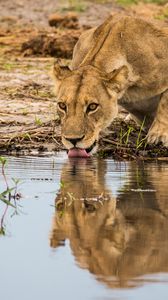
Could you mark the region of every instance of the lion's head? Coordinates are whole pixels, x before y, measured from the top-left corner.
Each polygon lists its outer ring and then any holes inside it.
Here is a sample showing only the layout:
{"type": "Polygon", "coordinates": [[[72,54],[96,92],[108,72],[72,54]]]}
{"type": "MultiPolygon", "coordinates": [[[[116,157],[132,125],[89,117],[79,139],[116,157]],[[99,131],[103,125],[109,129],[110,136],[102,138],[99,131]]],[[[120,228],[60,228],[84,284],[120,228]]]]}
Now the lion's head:
{"type": "Polygon", "coordinates": [[[110,125],[111,122],[117,114],[117,99],[120,98],[128,76],[128,70],[126,66],[124,66],[107,74],[102,72],[94,66],[89,65],[80,67],[76,70],[71,71],[68,67],[60,66],[58,60],[54,65],[54,74],[56,85],[57,102],[58,112],[61,119],[62,131],[62,140],[65,147],[69,150],[68,154],[72,157],[77,156],[88,157],[95,147],[99,136],[100,131],[110,125]]]}

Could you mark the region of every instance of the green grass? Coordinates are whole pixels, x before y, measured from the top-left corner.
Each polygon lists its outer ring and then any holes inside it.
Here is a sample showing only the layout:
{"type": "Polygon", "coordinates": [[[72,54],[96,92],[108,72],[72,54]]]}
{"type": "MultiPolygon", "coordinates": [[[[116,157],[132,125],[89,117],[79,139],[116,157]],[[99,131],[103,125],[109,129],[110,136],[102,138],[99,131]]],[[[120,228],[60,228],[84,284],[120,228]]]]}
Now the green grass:
{"type": "Polygon", "coordinates": [[[5,64],[1,65],[2,69],[8,71],[10,71],[16,68],[16,64],[12,63],[3,63],[5,64]]]}
{"type": "Polygon", "coordinates": [[[134,131],[134,128],[131,126],[129,126],[128,130],[124,132],[123,131],[122,126],[120,132],[119,136],[120,134],[119,141],[120,147],[124,142],[124,145],[127,145],[129,142],[129,138],[132,131],[134,131]]]}
{"type": "Polygon", "coordinates": [[[43,124],[42,120],[36,116],[35,117],[35,124],[38,126],[42,126],[43,124]]]}
{"type": "MultiPolygon", "coordinates": [[[[166,4],[167,2],[167,0],[143,0],[140,2],[148,3],[162,4],[166,4]]],[[[139,2],[141,1],[137,1],[139,2]]]]}
{"type": "Polygon", "coordinates": [[[140,148],[143,144],[144,148],[145,148],[146,144],[146,139],[145,138],[141,138],[141,135],[144,128],[145,122],[146,117],[144,117],[144,119],[141,125],[140,129],[138,133],[138,136],[136,142],[136,149],[140,148]]]}
{"type": "Polygon", "coordinates": [[[136,0],[116,0],[116,3],[123,6],[128,6],[129,5],[136,4],[139,2],[136,0]]]}
{"type": "Polygon", "coordinates": [[[146,4],[148,3],[152,3],[162,5],[167,3],[167,0],[140,0],[142,1],[136,0],[116,0],[116,3],[121,5],[125,6],[129,5],[128,6],[133,4],[137,4],[141,2],[146,4]]]}
{"type": "Polygon", "coordinates": [[[67,1],[62,1],[62,4],[61,11],[73,11],[77,12],[81,13],[79,12],[83,12],[87,9],[88,5],[86,1],[80,0],[65,0],[67,1]]]}
{"type": "Polygon", "coordinates": [[[111,0],[90,0],[90,2],[101,4],[104,4],[112,2],[111,0]]]}
{"type": "Polygon", "coordinates": [[[168,8],[164,9],[163,9],[162,13],[156,16],[155,15],[155,19],[162,20],[164,20],[168,18],[168,8]]]}

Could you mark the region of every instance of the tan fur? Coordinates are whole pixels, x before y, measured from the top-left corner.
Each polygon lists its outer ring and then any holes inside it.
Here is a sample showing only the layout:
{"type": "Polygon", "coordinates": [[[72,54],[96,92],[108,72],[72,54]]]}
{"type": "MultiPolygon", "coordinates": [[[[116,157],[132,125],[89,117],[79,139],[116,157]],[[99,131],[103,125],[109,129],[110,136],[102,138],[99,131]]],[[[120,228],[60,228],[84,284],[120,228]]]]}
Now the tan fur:
{"type": "Polygon", "coordinates": [[[62,111],[60,113],[62,120],[62,131],[63,141],[68,150],[72,145],[69,139],[81,138],[76,146],[82,148],[88,148],[98,139],[99,133],[102,129],[108,126],[117,114],[118,103],[128,110],[136,119],[140,123],[145,119],[146,127],[149,129],[148,134],[148,142],[155,143],[161,141],[166,146],[168,146],[168,42],[168,28],[160,28],[144,20],[131,17],[117,17],[111,17],[100,26],[84,33],[76,44],[70,70],[64,71],[56,62],[54,71],[57,84],[57,96],[58,102],[62,102],[66,104],[67,108],[66,112],[62,111]],[[97,110],[88,113],[87,108],[90,103],[98,103],[97,110]]]}
{"type": "MultiPolygon", "coordinates": [[[[168,215],[167,192],[168,169],[163,165],[159,164],[158,166],[149,164],[143,170],[143,165],[129,164],[128,171],[130,178],[126,180],[126,187],[122,186],[122,191],[117,198],[113,195],[113,182],[108,189],[105,181],[106,165],[106,161],[102,160],[92,162],[92,166],[85,160],[76,160],[67,162],[62,169],[61,181],[63,184],[56,198],[56,205],[57,209],[53,218],[52,230],[50,238],[51,247],[55,248],[63,244],[68,239],[72,252],[81,268],[86,268],[100,280],[112,287],[117,286],[127,286],[131,283],[138,284],[138,279],[134,281],[136,277],[155,273],[168,272],[167,247],[168,249],[168,215]],[[150,190],[147,192],[137,191],[137,189],[145,189],[150,190]],[[158,179],[163,177],[165,181],[158,179]]],[[[114,183],[114,188],[116,188],[116,183],[114,183]]]]}

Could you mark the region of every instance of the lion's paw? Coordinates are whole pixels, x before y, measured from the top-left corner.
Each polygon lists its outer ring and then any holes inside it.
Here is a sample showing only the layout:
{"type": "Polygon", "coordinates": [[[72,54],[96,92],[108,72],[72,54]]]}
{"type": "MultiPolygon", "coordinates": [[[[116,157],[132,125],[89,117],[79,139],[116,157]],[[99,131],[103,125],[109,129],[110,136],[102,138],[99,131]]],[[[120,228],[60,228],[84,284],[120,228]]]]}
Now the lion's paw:
{"type": "Polygon", "coordinates": [[[151,144],[156,144],[160,142],[162,142],[165,147],[168,147],[168,128],[166,128],[162,126],[159,124],[155,123],[151,128],[148,133],[147,136],[147,142],[151,144]]]}

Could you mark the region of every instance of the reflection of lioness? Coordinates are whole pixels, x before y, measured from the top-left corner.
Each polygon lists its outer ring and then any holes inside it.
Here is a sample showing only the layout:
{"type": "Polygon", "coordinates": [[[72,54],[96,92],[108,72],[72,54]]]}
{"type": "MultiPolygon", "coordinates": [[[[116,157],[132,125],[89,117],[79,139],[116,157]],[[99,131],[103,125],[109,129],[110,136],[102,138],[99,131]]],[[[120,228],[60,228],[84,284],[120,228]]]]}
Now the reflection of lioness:
{"type": "MultiPolygon", "coordinates": [[[[168,169],[165,165],[143,164],[136,165],[131,163],[128,166],[128,174],[130,174],[122,188],[122,192],[116,198],[113,193],[106,185],[106,161],[103,160],[95,161],[93,165],[89,164],[87,160],[77,161],[76,160],[65,164],[62,170],[61,181],[61,187],[56,199],[56,211],[53,219],[52,230],[50,241],[51,247],[55,248],[64,245],[67,238],[68,239],[72,252],[81,268],[86,268],[100,280],[106,283],[111,287],[120,286],[136,285],[143,282],[142,275],[168,272],[168,261],[167,257],[168,241],[168,218],[167,189],[166,184],[168,177],[168,169]],[[165,180],[158,180],[162,178],[165,180]]],[[[111,181],[111,188],[115,187],[115,183],[111,181]]]]}
{"type": "Polygon", "coordinates": [[[58,108],[62,121],[62,137],[64,145],[69,149],[69,156],[88,156],[97,141],[100,130],[108,126],[117,114],[117,105],[118,103],[128,110],[138,121],[142,122],[145,117],[146,127],[149,129],[148,134],[148,142],[155,143],[161,141],[166,146],[168,146],[168,40],[168,29],[156,27],[152,24],[144,20],[131,17],[110,17],[110,18],[100,26],[92,29],[82,34],[75,48],[70,70],[68,67],[62,66],[56,61],[54,69],[58,102],[58,108]]]}

